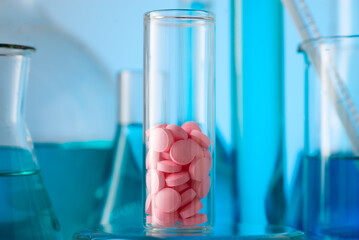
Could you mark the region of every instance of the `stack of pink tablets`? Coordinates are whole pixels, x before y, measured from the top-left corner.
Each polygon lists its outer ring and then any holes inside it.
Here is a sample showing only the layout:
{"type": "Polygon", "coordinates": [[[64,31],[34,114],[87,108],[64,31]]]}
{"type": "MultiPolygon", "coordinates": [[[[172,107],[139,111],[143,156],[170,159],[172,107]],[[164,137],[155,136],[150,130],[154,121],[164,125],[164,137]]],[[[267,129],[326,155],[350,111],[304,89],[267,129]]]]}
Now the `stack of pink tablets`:
{"type": "Polygon", "coordinates": [[[209,137],[203,134],[198,124],[194,122],[186,122],[182,126],[162,124],[145,131],[148,138],[148,152],[146,158],[146,182],[148,193],[146,203],[147,223],[155,226],[168,227],[178,223],[189,226],[194,225],[198,225],[207,222],[207,215],[203,213],[198,213],[203,207],[201,200],[207,196],[211,185],[211,180],[209,176],[212,166],[212,159],[210,151],[208,149],[211,143],[209,137]]]}

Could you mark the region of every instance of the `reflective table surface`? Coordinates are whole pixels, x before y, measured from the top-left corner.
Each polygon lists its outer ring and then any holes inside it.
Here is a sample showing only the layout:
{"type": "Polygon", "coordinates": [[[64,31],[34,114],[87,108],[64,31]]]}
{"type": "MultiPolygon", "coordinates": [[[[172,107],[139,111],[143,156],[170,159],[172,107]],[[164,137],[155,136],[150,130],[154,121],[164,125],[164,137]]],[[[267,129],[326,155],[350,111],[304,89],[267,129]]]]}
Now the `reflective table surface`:
{"type": "Polygon", "coordinates": [[[205,231],[187,232],[170,232],[152,231],[142,227],[126,228],[121,228],[121,226],[115,226],[117,227],[109,226],[94,230],[88,229],[84,229],[74,233],[73,240],[91,240],[110,239],[114,240],[121,239],[159,239],[163,238],[180,239],[186,238],[197,239],[208,239],[206,238],[215,239],[305,239],[305,234],[292,228],[283,226],[263,225],[232,224],[222,224],[220,225],[216,225],[213,229],[205,231]]]}

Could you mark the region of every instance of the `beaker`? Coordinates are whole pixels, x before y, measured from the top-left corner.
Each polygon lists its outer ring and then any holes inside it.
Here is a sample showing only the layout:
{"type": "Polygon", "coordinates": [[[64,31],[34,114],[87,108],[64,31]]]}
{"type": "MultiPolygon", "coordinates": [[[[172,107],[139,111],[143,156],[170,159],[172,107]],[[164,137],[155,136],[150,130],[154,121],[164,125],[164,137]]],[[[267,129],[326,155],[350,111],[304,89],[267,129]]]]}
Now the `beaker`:
{"type": "Polygon", "coordinates": [[[305,229],[308,233],[321,237],[331,237],[336,239],[347,238],[359,238],[359,118],[358,114],[359,98],[359,78],[359,37],[355,36],[331,37],[305,41],[301,46],[301,50],[305,50],[306,71],[305,88],[306,92],[305,101],[305,143],[306,157],[304,163],[304,207],[303,224],[305,229]],[[313,64],[308,63],[308,55],[316,49],[317,61],[313,64]]]}
{"type": "MultiPolygon", "coordinates": [[[[326,69],[321,65],[326,62],[321,62],[321,54],[319,50],[322,41],[307,41],[310,39],[318,39],[323,36],[353,35],[358,33],[357,15],[359,2],[354,0],[330,0],[326,1],[318,0],[309,1],[301,0],[281,0],[289,13],[302,40],[305,44],[306,58],[320,74],[326,73],[332,81],[340,83],[341,76],[336,75],[336,70],[334,65],[326,69]]],[[[294,71],[289,71],[286,73],[288,80],[286,83],[286,108],[287,112],[286,119],[286,143],[287,165],[285,173],[286,181],[285,185],[287,202],[287,224],[302,229],[303,217],[302,211],[303,207],[303,193],[302,189],[304,162],[304,135],[302,141],[300,141],[304,132],[304,125],[298,128],[298,124],[304,117],[304,99],[304,85],[301,80],[301,75],[294,71]]],[[[351,109],[351,99],[344,99],[343,104],[339,102],[334,104],[335,111],[338,111],[338,116],[342,118],[351,113],[344,108],[345,104],[349,104],[349,109],[351,109]]],[[[341,84],[342,88],[334,89],[332,85],[328,85],[328,89],[334,94],[332,99],[338,98],[340,94],[347,95],[346,85],[341,84]]],[[[352,124],[344,124],[344,126],[350,127],[352,124]]],[[[349,138],[352,138],[352,134],[348,134],[349,138]]],[[[347,132],[355,132],[350,130],[347,132]]]]}
{"type": "Polygon", "coordinates": [[[214,189],[215,124],[214,67],[214,18],[211,12],[191,10],[160,10],[146,13],[144,19],[145,35],[144,50],[144,156],[144,194],[146,201],[144,209],[145,211],[143,220],[145,227],[152,229],[171,230],[200,230],[212,228],[214,221],[213,211],[214,189]]]}
{"type": "Polygon", "coordinates": [[[141,176],[142,172],[142,133],[143,111],[143,74],[139,71],[130,71],[126,70],[121,72],[118,79],[118,124],[115,144],[116,148],[114,158],[111,176],[109,180],[109,187],[104,202],[96,216],[93,225],[102,229],[107,232],[117,232],[136,227],[141,226],[142,222],[142,187],[141,189],[142,180],[141,176]]]}
{"type": "Polygon", "coordinates": [[[115,83],[104,67],[86,46],[52,22],[41,8],[40,1],[36,0],[1,0],[0,5],[0,40],[18,44],[35,46],[37,50],[32,59],[32,65],[29,75],[30,83],[28,89],[26,108],[26,119],[34,141],[35,152],[42,169],[43,177],[61,224],[63,237],[69,239],[73,233],[87,221],[93,209],[104,195],[104,186],[109,174],[112,163],[112,154],[116,122],[115,83]]]}
{"type": "Polygon", "coordinates": [[[40,240],[59,239],[59,223],[53,211],[50,201],[43,183],[39,168],[33,150],[32,141],[24,119],[24,111],[26,87],[30,57],[30,53],[34,51],[35,48],[17,45],[0,44],[0,190],[0,239],[27,240],[40,240]]]}

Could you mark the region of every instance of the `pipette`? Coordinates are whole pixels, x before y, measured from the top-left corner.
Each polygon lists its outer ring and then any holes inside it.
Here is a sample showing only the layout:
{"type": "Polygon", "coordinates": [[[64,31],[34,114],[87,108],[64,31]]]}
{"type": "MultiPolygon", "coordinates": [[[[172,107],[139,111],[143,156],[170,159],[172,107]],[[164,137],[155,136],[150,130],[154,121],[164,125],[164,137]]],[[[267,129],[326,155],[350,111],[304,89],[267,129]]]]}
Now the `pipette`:
{"type": "Polygon", "coordinates": [[[326,87],[330,101],[331,101],[348,136],[354,152],[359,155],[359,134],[356,127],[359,127],[359,116],[352,100],[333,62],[330,58],[322,59],[317,46],[315,46],[311,39],[318,39],[319,48],[322,43],[320,34],[318,29],[304,0],[282,0],[283,5],[287,8],[303,41],[306,42],[306,53],[310,62],[313,64],[318,74],[322,84],[326,87]],[[334,83],[336,83],[338,90],[335,87],[334,83]],[[324,66],[325,71],[321,71],[324,66]],[[346,110],[345,104],[348,106],[346,110]]]}

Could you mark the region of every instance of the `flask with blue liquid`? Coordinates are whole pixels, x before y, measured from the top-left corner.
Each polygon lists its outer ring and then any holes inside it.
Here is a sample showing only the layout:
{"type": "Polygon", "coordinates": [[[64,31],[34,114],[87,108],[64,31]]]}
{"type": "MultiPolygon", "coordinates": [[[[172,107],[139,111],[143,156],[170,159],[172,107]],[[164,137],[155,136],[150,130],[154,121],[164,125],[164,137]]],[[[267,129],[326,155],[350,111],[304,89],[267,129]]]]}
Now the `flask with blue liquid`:
{"type": "Polygon", "coordinates": [[[141,176],[142,172],[142,144],[143,88],[143,81],[142,72],[138,71],[123,71],[119,74],[118,85],[118,121],[112,170],[108,184],[107,194],[104,198],[104,200],[91,224],[102,229],[107,232],[115,232],[124,231],[124,229],[141,226],[142,222],[142,180],[141,176]]]}
{"type": "Polygon", "coordinates": [[[17,45],[0,44],[0,190],[0,239],[25,240],[55,240],[59,239],[60,226],[54,212],[40,173],[40,169],[33,151],[32,141],[24,118],[24,109],[29,61],[29,56],[35,48],[17,45]]]}
{"type": "Polygon", "coordinates": [[[35,152],[42,169],[43,177],[62,227],[61,231],[64,238],[70,239],[73,233],[86,223],[94,208],[98,204],[105,194],[104,186],[109,174],[112,161],[112,150],[116,124],[115,83],[109,74],[94,55],[85,45],[56,25],[51,21],[38,0],[2,0],[0,4],[0,38],[4,41],[19,44],[35,46],[37,50],[32,59],[32,66],[29,73],[30,78],[26,106],[26,119],[33,138],[35,152]]]}

